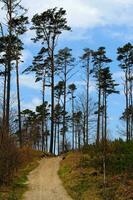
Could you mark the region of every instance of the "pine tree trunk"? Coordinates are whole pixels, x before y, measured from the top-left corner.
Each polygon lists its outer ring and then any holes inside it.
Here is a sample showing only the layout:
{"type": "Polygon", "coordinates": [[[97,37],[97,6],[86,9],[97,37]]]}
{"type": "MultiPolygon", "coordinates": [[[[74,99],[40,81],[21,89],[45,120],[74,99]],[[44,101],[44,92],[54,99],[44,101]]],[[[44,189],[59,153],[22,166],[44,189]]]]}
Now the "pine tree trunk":
{"type": "MultiPolygon", "coordinates": [[[[125,79],[126,77],[125,84],[125,89],[126,103],[126,111],[127,111],[129,107],[128,102],[129,104],[128,93],[128,74],[127,76],[128,73],[126,69],[125,79]]],[[[127,113],[126,115],[126,133],[127,141],[129,141],[129,119],[127,113]]]]}
{"type": "Polygon", "coordinates": [[[19,63],[18,62],[18,58],[16,61],[16,75],[17,89],[17,94],[18,108],[18,114],[19,128],[19,139],[20,147],[22,147],[22,135],[21,120],[21,111],[20,98],[20,94],[19,79],[19,74],[18,67],[19,63]]]}
{"type": "Polygon", "coordinates": [[[80,134],[80,129],[78,127],[78,148],[80,151],[80,145],[81,141],[80,134]]]}
{"type": "MultiPolygon", "coordinates": [[[[42,114],[42,151],[44,151],[46,147],[44,145],[44,123],[45,125],[44,120],[45,120],[44,111],[45,107],[44,109],[45,103],[45,77],[43,77],[43,81],[42,92],[42,103],[43,107],[42,114]]],[[[45,76],[45,75],[44,74],[44,76],[45,76]]]]}
{"type": "MultiPolygon", "coordinates": [[[[3,96],[3,109],[2,124],[3,128],[1,137],[1,141],[2,143],[3,135],[3,130],[5,130],[5,126],[6,114],[6,96],[7,82],[7,65],[5,62],[5,68],[4,77],[4,81],[3,96]]],[[[0,22],[0,25],[2,37],[4,37],[4,34],[2,25],[0,22]]],[[[7,51],[7,45],[6,47],[6,53],[7,51]]]]}
{"type": "Polygon", "coordinates": [[[75,130],[74,125],[74,97],[72,92],[72,148],[74,151],[74,141],[75,133],[74,135],[75,130]]]}
{"type": "Polygon", "coordinates": [[[7,134],[9,134],[9,128],[10,130],[9,126],[10,112],[10,95],[11,79],[11,58],[12,46],[11,42],[12,34],[12,0],[7,0],[9,1],[8,4],[8,9],[9,25],[8,27],[9,31],[9,42],[8,47],[7,58],[8,56],[7,60],[8,58],[7,65],[7,91],[6,106],[6,126],[7,134]]]}
{"type": "Polygon", "coordinates": [[[54,156],[56,153],[56,140],[57,134],[56,136],[57,133],[56,128],[57,126],[55,122],[55,129],[54,133],[55,131],[54,140],[54,156]]]}
{"type": "Polygon", "coordinates": [[[104,98],[104,94],[103,92],[103,96],[102,99],[103,97],[102,102],[102,108],[103,106],[102,111],[102,118],[101,116],[102,120],[102,142],[104,139],[104,134],[105,128],[104,124],[105,120],[104,121],[105,117],[105,103],[104,98]]]}
{"type": "Polygon", "coordinates": [[[105,143],[107,140],[107,98],[106,91],[104,96],[105,100],[105,143]]]}
{"type": "Polygon", "coordinates": [[[66,69],[67,67],[65,63],[65,67],[64,80],[64,99],[63,112],[63,142],[62,146],[63,144],[62,150],[63,148],[63,153],[64,151],[65,139],[66,125],[66,80],[67,82],[66,77],[67,74],[66,69]]]}
{"type": "Polygon", "coordinates": [[[58,118],[58,156],[60,153],[60,123],[58,118]]]}
{"type": "Polygon", "coordinates": [[[85,132],[86,126],[86,118],[84,113],[83,127],[83,143],[85,146],[86,140],[86,136],[85,132]]]}
{"type": "Polygon", "coordinates": [[[89,130],[89,88],[90,82],[89,84],[90,78],[90,68],[89,64],[90,66],[89,62],[91,61],[87,60],[87,95],[86,110],[86,144],[88,144],[89,130]]]}
{"type": "Polygon", "coordinates": [[[99,144],[100,136],[100,114],[101,100],[101,90],[99,87],[98,96],[98,111],[97,124],[97,136],[96,143],[99,144]]]}
{"type": "Polygon", "coordinates": [[[50,153],[53,153],[53,149],[54,135],[54,53],[52,49],[51,62],[51,131],[50,146],[50,153]]]}
{"type": "Polygon", "coordinates": [[[4,87],[3,100],[3,121],[2,125],[3,123],[3,127],[5,130],[5,126],[6,112],[5,114],[6,110],[6,91],[7,87],[6,89],[7,85],[7,72],[6,67],[5,65],[5,69],[4,80],[4,87]]]}

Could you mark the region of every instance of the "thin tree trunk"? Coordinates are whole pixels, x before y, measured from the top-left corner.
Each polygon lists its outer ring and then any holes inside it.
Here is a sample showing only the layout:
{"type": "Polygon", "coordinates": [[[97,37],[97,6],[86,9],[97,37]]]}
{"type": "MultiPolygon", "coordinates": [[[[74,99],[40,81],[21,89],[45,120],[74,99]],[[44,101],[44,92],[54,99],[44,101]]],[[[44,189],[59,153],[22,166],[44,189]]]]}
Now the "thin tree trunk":
{"type": "Polygon", "coordinates": [[[19,66],[18,58],[16,61],[16,75],[17,89],[17,94],[18,108],[18,114],[19,128],[19,139],[20,147],[22,147],[22,135],[21,120],[21,107],[20,98],[20,94],[19,79],[18,64],[19,66]]]}
{"type": "Polygon", "coordinates": [[[87,61],[87,95],[86,110],[86,144],[88,144],[89,130],[89,88],[90,82],[89,84],[90,80],[90,62],[89,64],[90,60],[89,58],[87,61]]]}
{"type": "Polygon", "coordinates": [[[74,135],[75,130],[74,125],[74,97],[72,92],[72,148],[74,151],[74,136],[75,134],[74,135]]]}
{"type": "Polygon", "coordinates": [[[42,103],[43,107],[42,114],[42,151],[44,151],[46,147],[44,147],[44,120],[45,118],[44,113],[45,99],[45,76],[44,74],[43,80],[43,84],[42,89],[43,87],[42,92],[42,103]]]}
{"type": "Polygon", "coordinates": [[[53,153],[53,148],[54,134],[54,53],[52,50],[51,63],[51,74],[52,72],[51,77],[51,131],[50,146],[50,153],[53,153]]]}
{"type": "Polygon", "coordinates": [[[63,142],[62,146],[63,144],[62,150],[63,148],[63,153],[64,151],[65,139],[66,125],[66,80],[67,82],[66,77],[67,74],[66,69],[67,67],[65,63],[65,65],[64,79],[64,99],[63,112],[63,142]]]}
{"type": "Polygon", "coordinates": [[[130,137],[130,141],[132,139],[133,125],[132,126],[133,121],[132,117],[133,118],[132,114],[133,116],[132,112],[133,104],[133,96],[132,98],[133,92],[133,87],[132,82],[133,82],[132,78],[133,80],[132,76],[133,76],[131,68],[129,68],[129,101],[130,115],[129,120],[130,126],[129,124],[130,128],[129,126],[130,137]]]}
{"type": "Polygon", "coordinates": [[[59,118],[58,121],[58,156],[60,153],[60,127],[59,118]]]}
{"type": "Polygon", "coordinates": [[[55,122],[55,130],[54,143],[54,156],[56,153],[56,140],[57,134],[56,136],[57,132],[57,130],[56,132],[57,128],[56,130],[57,126],[55,122]]]}
{"type": "MultiPolygon", "coordinates": [[[[128,73],[126,69],[125,79],[126,77],[125,85],[125,89],[126,103],[126,111],[127,111],[129,106],[128,103],[128,79],[127,81],[128,78],[127,73],[128,73]]],[[[126,115],[126,131],[127,141],[129,141],[129,119],[127,113],[126,115]]]]}
{"type": "Polygon", "coordinates": [[[77,124],[75,124],[75,149],[77,149],[77,131],[78,129],[77,124]]]}
{"type": "Polygon", "coordinates": [[[5,122],[6,118],[6,112],[5,114],[6,110],[6,90],[7,80],[6,67],[5,68],[4,81],[4,85],[3,100],[3,109],[2,124],[2,129],[0,131],[0,144],[2,144],[4,136],[4,131],[6,130],[6,126],[5,122]]]}
{"type": "Polygon", "coordinates": [[[97,136],[96,143],[99,144],[100,136],[100,114],[101,100],[101,90],[99,87],[98,96],[98,112],[97,125],[97,136]]]}
{"type": "Polygon", "coordinates": [[[107,140],[107,97],[106,92],[104,96],[105,100],[105,143],[107,140]]]}
{"type": "Polygon", "coordinates": [[[105,103],[104,98],[104,94],[103,92],[103,96],[102,103],[103,101],[102,105],[103,103],[102,107],[103,105],[102,114],[102,142],[104,139],[104,134],[105,128],[104,124],[105,120],[104,121],[105,117],[105,103]]]}
{"type": "Polygon", "coordinates": [[[7,80],[7,76],[6,67],[5,65],[5,69],[4,80],[4,87],[3,100],[3,124],[2,122],[3,126],[4,130],[5,129],[5,125],[6,113],[5,114],[6,110],[6,94],[7,80]]]}
{"type": "MultiPolygon", "coordinates": [[[[5,130],[5,126],[6,114],[6,96],[7,82],[7,64],[5,64],[4,80],[4,84],[3,95],[3,109],[2,124],[3,128],[2,133],[2,139],[3,137],[3,131],[5,130]]],[[[1,32],[2,37],[4,37],[4,34],[2,25],[0,22],[0,26],[1,32]]],[[[7,45],[6,47],[6,53],[7,51],[7,45]]]]}
{"type": "Polygon", "coordinates": [[[78,127],[78,148],[80,151],[80,142],[81,144],[80,132],[81,131],[78,127]]]}
{"type": "MultiPolygon", "coordinates": [[[[131,80],[131,109],[133,109],[133,78],[131,80]]],[[[131,112],[131,139],[133,139],[133,112],[131,112]]],[[[133,76],[133,72],[132,75],[133,76]]]]}
{"type": "Polygon", "coordinates": [[[8,53],[7,70],[7,91],[6,106],[6,126],[7,134],[9,134],[9,126],[10,110],[10,94],[11,78],[11,55],[12,49],[11,45],[12,46],[11,42],[12,34],[12,0],[9,0],[8,5],[8,10],[9,24],[9,28],[8,26],[9,32],[9,40],[8,53]]]}
{"type": "Polygon", "coordinates": [[[46,151],[48,151],[48,132],[47,127],[47,123],[45,124],[46,130],[46,151]]]}
{"type": "Polygon", "coordinates": [[[85,146],[86,138],[85,132],[86,126],[86,118],[84,113],[84,117],[83,120],[84,118],[83,123],[83,143],[85,146]]]}

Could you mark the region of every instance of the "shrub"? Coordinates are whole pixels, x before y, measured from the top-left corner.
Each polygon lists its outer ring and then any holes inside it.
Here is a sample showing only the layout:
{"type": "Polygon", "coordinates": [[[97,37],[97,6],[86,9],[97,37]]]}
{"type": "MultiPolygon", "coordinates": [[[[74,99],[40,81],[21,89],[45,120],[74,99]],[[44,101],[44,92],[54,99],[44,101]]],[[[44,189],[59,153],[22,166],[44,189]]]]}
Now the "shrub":
{"type": "Polygon", "coordinates": [[[5,184],[5,185],[9,184],[12,179],[14,174],[16,171],[20,161],[19,160],[20,158],[18,150],[13,139],[7,136],[5,137],[4,138],[2,144],[0,146],[0,184],[5,184]]]}

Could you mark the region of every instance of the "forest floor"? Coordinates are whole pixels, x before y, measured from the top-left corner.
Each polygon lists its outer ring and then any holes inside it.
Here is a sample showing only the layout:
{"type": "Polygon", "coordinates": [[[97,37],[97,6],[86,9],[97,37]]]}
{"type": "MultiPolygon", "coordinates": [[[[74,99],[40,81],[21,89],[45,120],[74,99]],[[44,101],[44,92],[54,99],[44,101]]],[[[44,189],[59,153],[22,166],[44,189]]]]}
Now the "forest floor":
{"type": "Polygon", "coordinates": [[[60,157],[57,157],[53,158],[41,159],[39,166],[33,171],[29,174],[28,179],[28,186],[29,190],[25,193],[23,199],[26,200],[32,199],[33,200],[71,200],[71,197],[69,197],[66,191],[63,186],[61,181],[58,175],[58,172],[60,164],[61,159],[60,157]]]}

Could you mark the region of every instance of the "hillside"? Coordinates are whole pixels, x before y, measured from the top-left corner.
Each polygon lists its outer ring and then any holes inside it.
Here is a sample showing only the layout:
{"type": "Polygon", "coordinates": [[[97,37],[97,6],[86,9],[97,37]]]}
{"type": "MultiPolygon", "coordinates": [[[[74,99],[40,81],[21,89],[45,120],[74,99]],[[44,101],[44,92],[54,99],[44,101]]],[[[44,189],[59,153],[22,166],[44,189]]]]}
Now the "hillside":
{"type": "Polygon", "coordinates": [[[65,187],[70,195],[71,195],[73,199],[80,200],[132,200],[133,198],[133,170],[132,172],[133,166],[133,142],[127,143],[120,141],[116,141],[112,143],[108,143],[107,147],[106,162],[106,184],[103,183],[103,178],[102,145],[98,148],[94,145],[89,145],[82,149],[83,150],[68,153],[64,158],[61,163],[59,174],[63,182],[65,187]]]}

